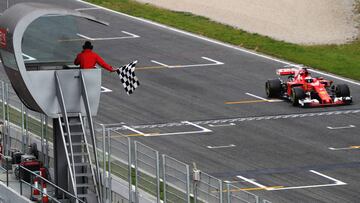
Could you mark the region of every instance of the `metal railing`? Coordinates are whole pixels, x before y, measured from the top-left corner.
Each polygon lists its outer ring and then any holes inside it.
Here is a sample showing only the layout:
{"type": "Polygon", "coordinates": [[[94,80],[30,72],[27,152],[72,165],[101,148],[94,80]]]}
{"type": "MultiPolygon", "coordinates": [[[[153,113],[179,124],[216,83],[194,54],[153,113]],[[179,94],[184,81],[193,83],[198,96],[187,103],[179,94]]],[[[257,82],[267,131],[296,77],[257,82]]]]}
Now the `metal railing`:
{"type": "Polygon", "coordinates": [[[0,165],[0,170],[3,171],[5,171],[6,175],[6,186],[9,187],[9,170],[12,170],[8,168],[11,167],[11,157],[7,156],[3,155],[5,154],[0,153],[1,161],[2,166],[1,166],[0,165]],[[5,163],[2,162],[5,161],[5,163]],[[4,166],[5,164],[5,167],[2,167],[4,166]]]}
{"type": "Polygon", "coordinates": [[[32,180],[35,178],[36,178],[40,179],[42,183],[48,184],[56,190],[60,191],[62,195],[62,199],[69,199],[71,203],[72,202],[74,201],[76,202],[85,203],[84,201],[78,198],[69,192],[59,187],[55,184],[46,179],[32,171],[23,166],[19,165],[20,172],[20,180],[19,178],[20,185],[20,193],[22,196],[23,192],[23,183],[31,188],[30,192],[31,191],[34,189],[40,190],[39,191],[41,196],[46,195],[55,202],[60,203],[62,202],[57,200],[60,198],[50,196],[47,191],[39,189],[40,188],[35,188],[35,186],[27,182],[26,180],[22,179],[22,175],[21,174],[23,174],[27,173],[31,175],[31,177],[35,177],[33,178],[29,178],[32,180]]]}
{"type": "Polygon", "coordinates": [[[164,202],[175,203],[186,202],[190,203],[190,176],[189,165],[186,164],[166,155],[162,155],[163,159],[163,170],[164,192],[164,202]]]}
{"type": "Polygon", "coordinates": [[[226,201],[229,203],[233,202],[246,203],[259,203],[259,197],[256,195],[252,193],[245,191],[238,187],[228,183],[226,183],[226,190],[225,188],[226,196],[226,201]]]}
{"type": "Polygon", "coordinates": [[[157,203],[160,203],[160,177],[159,156],[159,152],[139,142],[135,141],[134,144],[135,157],[134,163],[135,161],[135,175],[136,197],[140,196],[139,195],[139,188],[140,188],[154,196],[158,198],[156,198],[157,203]]]}
{"type": "Polygon", "coordinates": [[[200,172],[200,179],[198,180],[193,180],[193,190],[194,198],[196,202],[210,202],[219,203],[223,201],[223,185],[221,180],[214,177],[204,172],[200,172]]]}

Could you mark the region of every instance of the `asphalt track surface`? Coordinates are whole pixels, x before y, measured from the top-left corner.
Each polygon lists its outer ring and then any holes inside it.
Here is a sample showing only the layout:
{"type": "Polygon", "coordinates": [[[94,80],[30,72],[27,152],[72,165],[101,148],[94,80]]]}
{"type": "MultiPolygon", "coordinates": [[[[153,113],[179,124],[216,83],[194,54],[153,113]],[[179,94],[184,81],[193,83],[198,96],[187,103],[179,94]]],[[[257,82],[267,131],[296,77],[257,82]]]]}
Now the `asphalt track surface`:
{"type": "MultiPolygon", "coordinates": [[[[134,60],[139,60],[136,73],[142,85],[129,97],[122,88],[116,75],[103,71],[103,86],[111,90],[101,95],[101,105],[96,120],[108,124],[121,122],[141,132],[132,138],[186,163],[196,162],[199,168],[204,171],[263,197],[273,202],[360,202],[360,159],[359,119],[360,111],[360,85],[356,82],[325,76],[337,83],[347,83],[350,87],[354,104],[347,106],[305,109],[294,107],[286,102],[265,100],[264,83],[267,79],[276,77],[275,70],[285,64],[280,61],[271,59],[180,32],[94,7],[77,1],[64,0],[62,1],[41,1],[61,5],[68,8],[80,9],[110,23],[109,27],[84,26],[82,35],[93,38],[121,38],[108,40],[100,39],[94,41],[95,51],[101,54],[110,64],[121,65],[134,60]]],[[[1,10],[6,6],[2,1],[1,10]]],[[[323,74],[313,72],[314,76],[323,74]]]]}

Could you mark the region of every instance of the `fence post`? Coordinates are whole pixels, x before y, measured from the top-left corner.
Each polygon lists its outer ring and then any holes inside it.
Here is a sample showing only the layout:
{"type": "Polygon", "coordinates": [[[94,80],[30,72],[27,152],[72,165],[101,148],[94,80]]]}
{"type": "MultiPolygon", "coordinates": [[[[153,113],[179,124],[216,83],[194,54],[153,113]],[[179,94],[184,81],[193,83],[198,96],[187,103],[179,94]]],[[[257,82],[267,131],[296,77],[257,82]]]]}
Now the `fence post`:
{"type": "Polygon", "coordinates": [[[111,196],[112,190],[112,184],[111,167],[111,135],[109,130],[108,133],[108,182],[109,188],[108,192],[109,191],[108,195],[109,203],[112,203],[112,194],[111,196]]]}
{"type": "Polygon", "coordinates": [[[25,125],[26,141],[26,146],[29,146],[30,144],[30,139],[29,130],[28,115],[28,111],[26,107],[25,110],[25,125]]]}
{"type": "Polygon", "coordinates": [[[44,164],[45,162],[44,143],[44,126],[43,124],[44,120],[43,116],[44,118],[43,114],[38,113],[40,114],[40,128],[41,132],[40,130],[41,138],[41,148],[42,160],[44,164]]]}
{"type": "Polygon", "coordinates": [[[194,199],[194,203],[197,203],[197,181],[194,181],[193,179],[193,191],[194,199]]]}
{"type": "Polygon", "coordinates": [[[7,117],[6,126],[6,137],[5,135],[6,140],[5,147],[6,145],[6,150],[4,150],[6,153],[6,155],[10,155],[10,125],[10,121],[9,104],[9,86],[6,82],[5,86],[5,90],[6,110],[6,119],[7,117]]]}
{"type": "Polygon", "coordinates": [[[129,172],[128,172],[129,188],[129,202],[131,203],[133,202],[132,197],[133,193],[132,186],[132,169],[131,165],[132,161],[131,156],[131,142],[129,138],[128,139],[128,168],[129,172]]]}
{"type": "Polygon", "coordinates": [[[25,152],[26,152],[26,148],[25,135],[25,131],[24,126],[25,128],[24,124],[25,120],[24,115],[25,111],[24,113],[24,106],[25,105],[21,104],[21,125],[22,141],[22,151],[25,152]]]}
{"type": "Polygon", "coordinates": [[[161,202],[160,191],[160,176],[159,161],[159,153],[160,152],[156,151],[156,177],[157,181],[156,179],[157,183],[157,203],[160,203],[161,202]]]}
{"type": "MultiPolygon", "coordinates": [[[[1,144],[4,148],[5,146],[5,136],[6,124],[5,107],[5,89],[4,85],[6,84],[2,81],[1,82],[2,99],[2,118],[3,122],[2,129],[2,137],[1,144]]],[[[2,152],[5,156],[5,150],[3,147],[3,152],[2,152]]]]}
{"type": "Polygon", "coordinates": [[[226,182],[227,190],[226,188],[227,192],[227,203],[231,203],[231,198],[230,183],[228,182],[226,182]]]}
{"type": "Polygon", "coordinates": [[[22,197],[23,191],[22,184],[23,170],[20,166],[21,165],[18,165],[19,169],[19,174],[20,188],[20,194],[22,197]]]}
{"type": "Polygon", "coordinates": [[[190,176],[189,165],[186,165],[187,179],[187,184],[186,185],[187,188],[186,191],[187,189],[186,193],[187,191],[188,203],[192,202],[190,200],[190,176]]]}
{"type": "Polygon", "coordinates": [[[219,196],[220,201],[218,202],[223,203],[223,184],[222,180],[219,180],[219,193],[220,191],[219,196]]]}
{"type": "Polygon", "coordinates": [[[103,150],[102,148],[103,154],[102,153],[103,157],[103,170],[102,187],[102,192],[103,190],[102,194],[103,196],[102,198],[104,203],[106,202],[106,159],[105,161],[106,157],[106,131],[104,126],[103,130],[102,137],[103,150]]]}
{"type": "Polygon", "coordinates": [[[45,162],[47,167],[50,167],[49,149],[49,143],[48,139],[49,141],[48,128],[48,118],[46,115],[44,117],[45,121],[44,123],[45,127],[44,131],[45,129],[46,145],[46,149],[45,147],[46,153],[46,162],[45,162]]]}
{"type": "Polygon", "coordinates": [[[11,167],[11,163],[10,163],[9,162],[9,157],[7,156],[5,157],[6,161],[6,184],[8,188],[9,186],[9,167],[8,169],[9,165],[10,164],[10,165],[11,167]]]}
{"type": "Polygon", "coordinates": [[[198,202],[197,201],[198,196],[197,192],[198,182],[202,180],[201,179],[200,170],[198,170],[195,162],[193,162],[192,178],[193,186],[194,203],[198,202]]]}
{"type": "Polygon", "coordinates": [[[163,154],[162,156],[163,168],[163,186],[164,190],[163,188],[164,196],[164,203],[167,203],[166,190],[166,158],[165,156],[167,155],[163,154]]]}
{"type": "Polygon", "coordinates": [[[134,162],[135,168],[135,202],[139,202],[138,195],[138,157],[137,153],[138,149],[137,144],[139,142],[135,141],[134,142],[134,160],[135,164],[134,162]]]}

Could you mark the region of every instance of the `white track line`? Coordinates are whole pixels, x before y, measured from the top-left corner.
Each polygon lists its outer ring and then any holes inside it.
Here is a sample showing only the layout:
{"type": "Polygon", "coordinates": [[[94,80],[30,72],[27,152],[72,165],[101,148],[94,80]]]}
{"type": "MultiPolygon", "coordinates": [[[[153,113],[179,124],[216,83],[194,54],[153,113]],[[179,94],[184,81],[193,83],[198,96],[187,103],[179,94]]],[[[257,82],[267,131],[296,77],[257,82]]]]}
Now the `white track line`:
{"type": "Polygon", "coordinates": [[[311,172],[318,175],[331,180],[338,184],[346,185],[344,184],[347,184],[341,181],[331,177],[323,174],[314,170],[310,170],[310,172],[311,172]]]}
{"type": "Polygon", "coordinates": [[[97,10],[101,8],[89,7],[91,8],[79,8],[74,10],[79,11],[93,10],[97,10]]]}
{"type": "Polygon", "coordinates": [[[335,127],[327,126],[328,129],[333,130],[346,129],[353,128],[357,127],[354,125],[347,125],[349,126],[345,126],[335,127]]]}
{"type": "Polygon", "coordinates": [[[76,35],[85,39],[92,41],[94,39],[87,36],[77,33],[76,35]]]}
{"type": "Polygon", "coordinates": [[[239,175],[240,176],[236,176],[236,177],[248,182],[261,188],[263,188],[267,190],[267,187],[259,183],[258,183],[252,179],[249,179],[239,175]]]}
{"type": "Polygon", "coordinates": [[[289,187],[271,188],[272,187],[267,188],[265,189],[269,191],[280,190],[286,190],[301,189],[312,188],[327,187],[334,186],[345,185],[347,184],[342,184],[335,183],[331,184],[327,184],[317,185],[299,186],[289,187]]]}
{"type": "Polygon", "coordinates": [[[137,130],[125,125],[121,126],[123,127],[138,134],[141,135],[146,136],[148,135],[142,132],[137,130]]]}
{"type": "Polygon", "coordinates": [[[262,97],[249,93],[244,93],[247,95],[261,100],[268,101],[268,99],[262,97]]]}
{"type": "MultiPolygon", "coordinates": [[[[80,0],[76,1],[81,2],[87,5],[90,5],[94,7],[103,9],[103,10],[123,16],[142,22],[150,24],[158,27],[163,28],[179,33],[209,42],[229,48],[243,52],[252,55],[277,62],[287,65],[297,66],[297,65],[284,60],[279,59],[275,58],[262,54],[242,48],[237,47],[233,45],[228,44],[212,39],[201,36],[181,30],[171,27],[158,23],[148,20],[142,18],[136,17],[123,13],[116,11],[94,4],[80,0]]],[[[331,74],[316,70],[310,69],[309,68],[310,71],[340,80],[356,85],[360,86],[360,83],[356,81],[331,74]]]]}
{"type": "Polygon", "coordinates": [[[128,126],[123,126],[123,128],[130,130],[140,135],[147,137],[163,136],[172,135],[181,135],[192,134],[205,133],[212,132],[212,130],[207,129],[203,127],[188,121],[183,121],[182,123],[186,125],[186,124],[191,125],[200,129],[202,130],[192,131],[177,132],[169,133],[144,133],[128,126]]]}
{"type": "Polygon", "coordinates": [[[101,86],[101,92],[103,93],[112,92],[112,90],[103,86],[101,86]]]}
{"type": "Polygon", "coordinates": [[[37,59],[28,55],[23,53],[22,55],[26,57],[28,59],[22,59],[25,61],[32,61],[37,60],[37,59]]]}
{"type": "Polygon", "coordinates": [[[318,175],[335,182],[336,183],[324,184],[316,185],[300,186],[290,187],[272,188],[271,188],[266,189],[272,191],[275,190],[286,190],[299,189],[314,188],[323,187],[338,186],[342,185],[346,185],[348,184],[341,181],[331,177],[323,174],[319,172],[312,170],[309,171],[311,172],[318,175]]]}
{"type": "Polygon", "coordinates": [[[139,38],[140,36],[134,34],[126,31],[122,31],[122,33],[127,34],[133,38],[139,38]]]}
{"type": "Polygon", "coordinates": [[[257,182],[251,179],[248,179],[242,176],[236,176],[239,178],[252,184],[269,191],[279,190],[283,190],[302,189],[311,188],[326,187],[333,186],[346,185],[347,183],[341,181],[313,170],[309,170],[310,172],[323,177],[332,181],[334,181],[334,183],[327,184],[311,185],[302,186],[286,187],[268,187],[257,182]]]}
{"type": "MultiPolygon", "coordinates": [[[[234,123],[252,121],[275,120],[282,119],[286,119],[303,118],[325,116],[337,115],[358,114],[360,113],[360,109],[356,109],[358,110],[347,110],[337,111],[317,112],[313,113],[293,114],[274,115],[268,116],[244,117],[235,118],[223,119],[215,120],[211,120],[193,121],[192,123],[199,125],[210,125],[208,124],[217,125],[223,124],[234,123]]],[[[168,123],[156,124],[132,126],[135,129],[156,128],[171,127],[177,126],[175,127],[177,127],[186,125],[182,122],[177,122],[175,123],[168,123]]],[[[117,127],[117,129],[121,129],[121,127],[117,127]]]]}
{"type": "Polygon", "coordinates": [[[236,145],[232,144],[228,145],[218,146],[207,146],[207,148],[212,149],[228,148],[236,147],[236,145]]]}
{"type": "Polygon", "coordinates": [[[283,102],[283,100],[275,99],[270,99],[270,100],[256,95],[249,93],[244,93],[247,95],[261,100],[269,102],[283,102]]]}
{"type": "Polygon", "coordinates": [[[350,147],[346,147],[338,148],[330,147],[327,149],[335,151],[346,150],[354,150],[358,149],[356,150],[360,149],[360,146],[348,146],[350,147]]]}
{"type": "Polygon", "coordinates": [[[167,65],[163,63],[153,60],[150,61],[153,63],[155,63],[162,66],[169,68],[169,65],[167,65]]]}
{"type": "Polygon", "coordinates": [[[222,65],[225,63],[217,61],[213,59],[206,57],[200,57],[206,60],[211,61],[218,65],[222,65]]]}
{"type": "Polygon", "coordinates": [[[212,130],[205,128],[197,124],[193,123],[189,121],[183,121],[182,123],[188,124],[196,127],[202,129],[203,132],[212,132],[212,130]]]}
{"type": "Polygon", "coordinates": [[[220,124],[218,125],[208,124],[209,127],[224,127],[233,126],[237,125],[234,123],[228,123],[230,124],[220,124]]]}
{"type": "Polygon", "coordinates": [[[92,41],[98,41],[113,40],[117,40],[133,38],[139,38],[140,36],[124,31],[120,31],[123,33],[128,35],[130,36],[119,37],[115,37],[99,38],[92,38],[82,34],[77,33],[77,37],[78,36],[85,39],[92,41]]]}
{"type": "Polygon", "coordinates": [[[224,63],[207,57],[201,57],[202,59],[207,60],[211,62],[213,62],[214,63],[200,64],[184,65],[169,65],[153,60],[150,61],[152,62],[162,66],[169,68],[181,68],[196,67],[211,66],[224,65],[224,63]]]}

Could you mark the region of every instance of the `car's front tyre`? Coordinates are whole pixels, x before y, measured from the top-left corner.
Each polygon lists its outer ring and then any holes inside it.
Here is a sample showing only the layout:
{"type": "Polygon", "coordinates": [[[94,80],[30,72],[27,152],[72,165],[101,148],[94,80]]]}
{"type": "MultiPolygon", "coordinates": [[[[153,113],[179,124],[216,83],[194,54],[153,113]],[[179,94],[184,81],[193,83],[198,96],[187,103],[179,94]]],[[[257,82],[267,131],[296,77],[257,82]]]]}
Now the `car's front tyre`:
{"type": "Polygon", "coordinates": [[[350,95],[350,90],[348,86],[349,85],[343,84],[339,84],[335,86],[335,93],[336,97],[349,97],[350,95]]]}
{"type": "Polygon", "coordinates": [[[291,102],[293,105],[294,106],[298,106],[299,104],[299,100],[305,99],[306,95],[304,90],[300,87],[293,87],[292,90],[291,96],[290,98],[291,102]]]}
{"type": "Polygon", "coordinates": [[[270,79],[272,80],[267,80],[265,84],[265,88],[266,94],[268,98],[279,98],[281,96],[282,84],[280,79],[270,79]]]}

